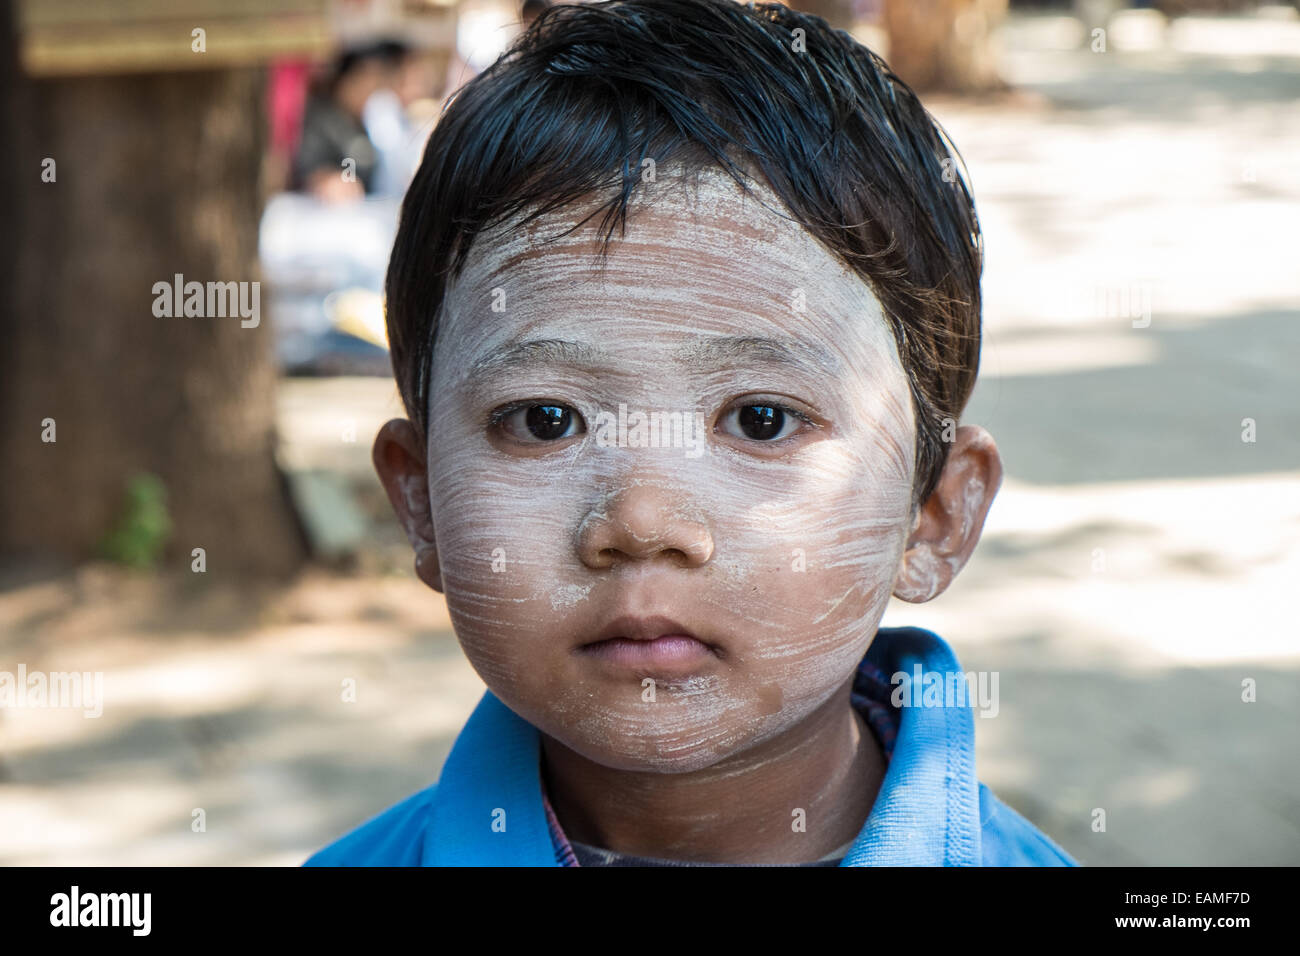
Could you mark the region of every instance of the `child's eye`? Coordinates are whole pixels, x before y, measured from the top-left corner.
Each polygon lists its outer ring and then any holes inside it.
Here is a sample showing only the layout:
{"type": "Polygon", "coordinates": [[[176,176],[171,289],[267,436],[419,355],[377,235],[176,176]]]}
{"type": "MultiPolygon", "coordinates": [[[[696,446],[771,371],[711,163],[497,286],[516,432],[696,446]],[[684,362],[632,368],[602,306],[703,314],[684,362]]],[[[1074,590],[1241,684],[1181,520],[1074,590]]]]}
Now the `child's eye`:
{"type": "Polygon", "coordinates": [[[756,402],[735,407],[723,415],[720,423],[729,434],[754,441],[773,442],[788,437],[804,425],[811,425],[811,419],[794,409],[774,403],[756,402]]]}
{"type": "Polygon", "coordinates": [[[551,442],[585,433],[585,424],[577,411],[565,405],[541,402],[515,405],[496,412],[492,418],[492,424],[500,428],[517,441],[528,443],[551,442]]]}

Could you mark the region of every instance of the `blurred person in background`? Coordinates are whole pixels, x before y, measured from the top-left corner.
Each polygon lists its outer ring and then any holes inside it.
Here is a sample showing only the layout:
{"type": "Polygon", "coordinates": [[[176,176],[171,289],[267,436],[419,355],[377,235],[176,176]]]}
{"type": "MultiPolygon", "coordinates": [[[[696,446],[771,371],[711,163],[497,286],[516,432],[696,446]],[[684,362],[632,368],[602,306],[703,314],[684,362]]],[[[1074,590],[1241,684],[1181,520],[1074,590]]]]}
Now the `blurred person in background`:
{"type": "Polygon", "coordinates": [[[293,187],[328,202],[359,200],[373,190],[380,156],[362,120],[366,104],[377,91],[392,87],[405,47],[385,40],[345,51],[337,58],[323,88],[307,103],[299,147],[294,166],[293,187]]]}
{"type": "Polygon", "coordinates": [[[424,135],[409,117],[408,107],[431,99],[433,80],[426,55],[395,39],[373,39],[365,44],[348,47],[334,60],[325,79],[307,102],[293,168],[292,191],[275,194],[268,201],[259,225],[259,256],[264,278],[268,281],[275,315],[278,360],[285,371],[365,372],[386,369],[380,288],[397,221],[398,204],[421,155],[424,135]]]}

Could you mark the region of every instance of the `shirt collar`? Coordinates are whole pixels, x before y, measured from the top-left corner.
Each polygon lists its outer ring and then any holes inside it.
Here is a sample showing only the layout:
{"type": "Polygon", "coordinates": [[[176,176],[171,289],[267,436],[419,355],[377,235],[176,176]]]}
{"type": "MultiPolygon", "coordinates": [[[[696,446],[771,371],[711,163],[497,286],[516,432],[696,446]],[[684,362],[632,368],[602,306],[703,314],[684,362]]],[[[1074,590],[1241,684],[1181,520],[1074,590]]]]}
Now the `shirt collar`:
{"type": "MultiPolygon", "coordinates": [[[[848,866],[913,865],[946,866],[978,866],[981,855],[978,786],[975,769],[973,716],[968,695],[958,702],[944,702],[937,706],[899,706],[899,729],[890,763],[868,820],[841,865],[848,866]]],[[[918,627],[881,628],[864,658],[885,675],[905,674],[908,681],[934,673],[944,687],[951,677],[962,673],[952,650],[938,635],[918,627]]],[[[899,700],[906,704],[911,695],[898,693],[899,700]]]]}

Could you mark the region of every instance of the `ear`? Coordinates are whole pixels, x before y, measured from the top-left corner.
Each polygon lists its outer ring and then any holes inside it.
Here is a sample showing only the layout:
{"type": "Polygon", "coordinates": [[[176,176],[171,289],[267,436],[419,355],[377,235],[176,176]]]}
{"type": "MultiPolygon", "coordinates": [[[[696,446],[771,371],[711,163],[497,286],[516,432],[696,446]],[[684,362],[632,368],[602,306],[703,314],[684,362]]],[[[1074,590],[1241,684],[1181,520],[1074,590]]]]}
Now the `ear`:
{"type": "Polygon", "coordinates": [[[386,423],[377,434],[372,451],[373,465],[415,553],[416,574],[435,591],[442,593],[443,589],[431,513],[424,442],[413,423],[406,419],[394,419],[386,423]]]}
{"type": "Polygon", "coordinates": [[[970,557],[979,539],[986,516],[1000,485],[1003,472],[1001,459],[992,436],[979,425],[963,425],[957,429],[954,442],[936,488],[921,507],[908,542],[895,583],[894,596],[912,603],[924,603],[946,590],[970,557]]]}

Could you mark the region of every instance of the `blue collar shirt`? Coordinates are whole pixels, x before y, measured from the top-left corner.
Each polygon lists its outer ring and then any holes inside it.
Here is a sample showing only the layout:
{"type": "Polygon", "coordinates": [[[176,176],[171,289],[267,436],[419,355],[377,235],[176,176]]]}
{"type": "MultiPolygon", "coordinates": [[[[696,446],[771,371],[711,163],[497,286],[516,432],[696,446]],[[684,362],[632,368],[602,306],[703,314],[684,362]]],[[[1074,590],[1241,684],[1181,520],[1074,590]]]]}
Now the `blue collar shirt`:
{"type": "MultiPolygon", "coordinates": [[[[895,732],[881,720],[870,721],[888,755],[888,766],[870,815],[840,866],[1077,866],[1078,862],[976,779],[973,710],[967,697],[956,705],[916,706],[922,697],[909,686],[919,675],[926,686],[952,684],[948,677],[962,673],[951,648],[938,636],[919,627],[880,628],[864,659],[854,686],[855,705],[891,695],[895,732]],[[881,677],[892,674],[907,676],[890,681],[900,685],[892,695],[881,677]]],[[[307,866],[573,866],[573,855],[562,833],[550,823],[542,787],[539,732],[487,690],[455,742],[438,782],[395,805],[308,858],[307,866]]]]}

